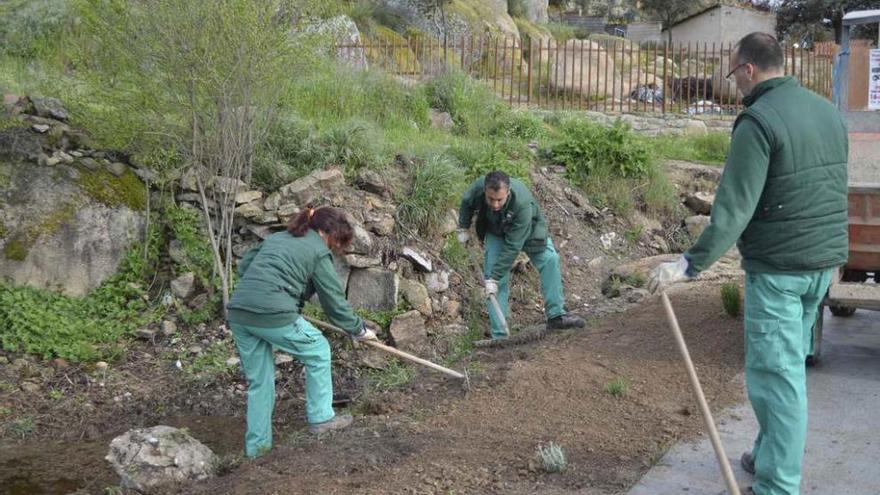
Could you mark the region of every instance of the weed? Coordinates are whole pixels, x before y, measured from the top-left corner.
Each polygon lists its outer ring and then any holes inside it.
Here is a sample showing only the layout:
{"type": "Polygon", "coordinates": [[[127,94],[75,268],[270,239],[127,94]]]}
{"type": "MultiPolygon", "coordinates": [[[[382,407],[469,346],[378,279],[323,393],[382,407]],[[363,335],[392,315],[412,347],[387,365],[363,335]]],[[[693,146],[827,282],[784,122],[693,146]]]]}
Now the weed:
{"type": "Polygon", "coordinates": [[[470,255],[465,245],[461,244],[453,232],[447,236],[440,254],[442,259],[455,271],[461,273],[466,273],[470,265],[470,255]]]}
{"type": "Polygon", "coordinates": [[[641,238],[645,231],[644,225],[638,224],[640,225],[635,225],[629,229],[625,230],[624,236],[629,244],[635,244],[641,238]]]}
{"type": "Polygon", "coordinates": [[[193,360],[192,364],[185,369],[194,376],[202,378],[211,378],[236,373],[236,368],[225,365],[230,355],[233,355],[233,343],[229,340],[222,340],[213,343],[193,360]]]}
{"type": "Polygon", "coordinates": [[[403,309],[403,307],[398,307],[397,309],[384,311],[371,310],[366,308],[358,308],[356,311],[359,316],[363,319],[368,320],[377,324],[384,330],[387,331],[390,327],[392,320],[397,316],[407,311],[407,309],[403,309]]]}
{"type": "Polygon", "coordinates": [[[214,472],[217,476],[224,476],[232,473],[235,469],[239,467],[245,458],[240,454],[228,454],[226,455],[215,457],[214,472]]]}
{"type": "Polygon", "coordinates": [[[179,242],[184,254],[184,260],[179,266],[184,271],[193,271],[203,283],[210,281],[213,275],[214,259],[204,226],[204,221],[201,215],[192,209],[169,205],[164,210],[164,219],[174,238],[179,242]]]}
{"type": "Polygon", "coordinates": [[[313,155],[308,160],[323,166],[342,166],[348,175],[362,168],[378,168],[382,163],[383,159],[381,155],[382,141],[381,135],[373,124],[362,120],[352,119],[329,128],[317,137],[309,152],[313,155]]]}
{"type": "Polygon", "coordinates": [[[551,441],[545,446],[539,445],[536,450],[535,456],[541,467],[545,472],[552,473],[559,473],[563,471],[567,468],[567,461],[565,453],[561,446],[551,441]]]}
{"type": "Polygon", "coordinates": [[[506,112],[510,111],[492,91],[484,84],[459,71],[451,70],[431,80],[426,87],[426,93],[431,106],[449,113],[455,123],[454,132],[460,135],[474,136],[487,135],[494,127],[497,116],[500,112],[506,112]]]}
{"type": "Polygon", "coordinates": [[[406,194],[398,198],[399,202],[396,214],[398,221],[405,227],[416,231],[425,236],[430,236],[442,220],[453,203],[455,198],[462,188],[461,171],[452,160],[446,157],[435,155],[416,167],[413,178],[412,188],[406,194]]]}
{"type": "Polygon", "coordinates": [[[582,184],[595,176],[611,178],[632,178],[645,176],[650,166],[649,152],[648,147],[631,132],[628,125],[619,120],[609,127],[583,119],[569,119],[563,123],[560,130],[561,136],[552,146],[552,156],[554,160],[566,166],[566,174],[574,183],[582,184]]]}
{"type": "Polygon", "coordinates": [[[48,393],[48,397],[52,400],[56,401],[61,399],[64,395],[63,391],[58,389],[57,389],[52,388],[48,393]]]}
{"type": "Polygon", "coordinates": [[[628,380],[619,376],[604,386],[604,391],[615,397],[620,397],[625,395],[629,391],[630,385],[628,380]]]}
{"type": "Polygon", "coordinates": [[[35,427],[35,423],[32,417],[25,417],[13,420],[6,424],[5,430],[8,434],[22,438],[25,438],[34,432],[35,427]]]}
{"type": "Polygon", "coordinates": [[[644,287],[647,282],[647,279],[643,273],[634,273],[627,277],[625,281],[627,284],[637,288],[644,287]]]}
{"type": "Polygon", "coordinates": [[[513,177],[517,178],[528,184],[530,181],[529,174],[532,156],[524,143],[512,140],[486,141],[461,141],[450,147],[447,153],[453,157],[466,172],[466,180],[471,181],[492,171],[502,171],[513,177]]]}
{"type": "Polygon", "coordinates": [[[371,370],[368,374],[371,388],[377,391],[386,391],[402,387],[410,383],[415,375],[414,369],[408,365],[396,359],[389,362],[386,368],[382,370],[371,370]]]}
{"type": "Polygon", "coordinates": [[[739,315],[741,307],[741,295],[739,286],[734,283],[726,283],[721,286],[720,291],[722,303],[725,311],[729,316],[736,317],[739,315]]]}
{"type": "Polygon", "coordinates": [[[105,487],[103,491],[103,495],[123,495],[125,494],[125,490],[120,486],[107,486],[109,487],[105,487]]]}

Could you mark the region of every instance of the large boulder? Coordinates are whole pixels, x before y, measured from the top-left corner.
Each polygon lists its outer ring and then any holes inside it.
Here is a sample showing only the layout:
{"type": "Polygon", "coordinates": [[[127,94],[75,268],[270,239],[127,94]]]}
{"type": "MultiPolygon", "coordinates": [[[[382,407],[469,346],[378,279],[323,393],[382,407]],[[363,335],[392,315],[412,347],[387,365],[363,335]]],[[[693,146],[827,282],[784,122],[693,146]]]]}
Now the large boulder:
{"type": "Polygon", "coordinates": [[[183,431],[172,427],[159,425],[151,428],[131,430],[111,441],[109,452],[105,458],[121,478],[121,487],[135,490],[142,493],[148,493],[161,487],[180,482],[205,480],[213,475],[218,460],[215,454],[206,446],[183,431]]]}
{"type": "Polygon", "coordinates": [[[448,35],[457,38],[464,36],[479,36],[485,34],[496,34],[518,38],[518,30],[512,18],[508,13],[507,0],[457,0],[453,2],[442,2],[442,11],[440,7],[441,2],[427,2],[423,0],[380,0],[380,3],[398,13],[411,25],[423,32],[436,36],[448,35]]]}
{"type": "Polygon", "coordinates": [[[280,204],[294,203],[301,206],[307,206],[312,203],[317,199],[327,195],[333,189],[344,184],[344,177],[342,171],[338,169],[325,170],[315,171],[308,175],[282,187],[278,190],[280,204]]]}
{"type": "Polygon", "coordinates": [[[365,50],[363,46],[361,34],[355,22],[349,17],[344,14],[306,26],[303,31],[307,33],[330,36],[336,47],[336,58],[341,61],[357,68],[367,68],[368,64],[365,50]]]}
{"type": "Polygon", "coordinates": [[[419,311],[413,310],[394,317],[389,328],[389,332],[394,340],[396,346],[402,350],[412,352],[418,352],[424,349],[428,344],[427,335],[424,318],[419,311]]]}
{"type": "Polygon", "coordinates": [[[614,77],[615,71],[615,62],[599,44],[593,41],[573,39],[558,47],[554,42],[547,48],[543,48],[541,59],[545,61],[550,60],[555,61],[558,53],[559,61],[556,68],[551,68],[549,82],[551,89],[555,91],[563,91],[587,96],[603,98],[611,96],[614,90],[614,86],[609,79],[614,77]]]}
{"type": "Polygon", "coordinates": [[[525,17],[532,22],[541,23],[546,23],[549,21],[548,12],[549,0],[521,0],[525,9],[525,17]]]}
{"type": "Polygon", "coordinates": [[[0,279],[16,284],[57,291],[70,296],[82,296],[114,274],[133,243],[142,238],[145,226],[146,191],[143,182],[129,169],[118,177],[103,167],[91,171],[77,160],[68,165],[41,166],[31,161],[33,149],[39,150],[40,145],[26,132],[18,136],[25,141],[16,144],[18,151],[4,145],[10,133],[22,132],[15,129],[0,132],[0,257],[0,279]]]}

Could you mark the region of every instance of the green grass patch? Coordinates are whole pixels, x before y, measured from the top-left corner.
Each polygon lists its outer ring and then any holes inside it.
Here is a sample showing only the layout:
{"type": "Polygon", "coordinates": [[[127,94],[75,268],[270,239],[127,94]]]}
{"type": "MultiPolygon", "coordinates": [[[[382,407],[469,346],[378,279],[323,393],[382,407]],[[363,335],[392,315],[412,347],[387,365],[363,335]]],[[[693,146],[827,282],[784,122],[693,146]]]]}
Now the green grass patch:
{"type": "Polygon", "coordinates": [[[737,317],[740,313],[742,302],[742,298],[739,286],[733,283],[725,283],[720,287],[720,292],[723,308],[728,315],[732,317],[737,317]]]}
{"type": "Polygon", "coordinates": [[[723,164],[726,159],[730,145],[730,137],[729,133],[712,132],[703,136],[663,136],[652,138],[646,138],[647,145],[651,148],[653,154],[659,158],[715,164],[723,164]]]}
{"type": "Polygon", "coordinates": [[[141,180],[129,168],[119,177],[104,168],[92,171],[84,167],[78,167],[80,174],[78,183],[88,196],[111,208],[125,206],[133,210],[140,211],[146,209],[147,199],[147,189],[141,180]]]}
{"type": "Polygon", "coordinates": [[[398,205],[396,215],[402,226],[425,236],[430,236],[437,228],[464,187],[462,180],[462,171],[453,160],[441,155],[435,155],[416,165],[413,175],[412,184],[409,190],[398,195],[398,205]]]}
{"type": "Polygon", "coordinates": [[[385,369],[381,370],[372,370],[368,372],[368,378],[370,386],[373,390],[382,392],[400,388],[409,384],[415,376],[415,372],[412,367],[396,359],[390,361],[385,369]]]}
{"type": "Polygon", "coordinates": [[[604,391],[609,394],[616,397],[620,397],[626,395],[630,388],[630,384],[628,380],[619,376],[604,386],[604,391]]]}

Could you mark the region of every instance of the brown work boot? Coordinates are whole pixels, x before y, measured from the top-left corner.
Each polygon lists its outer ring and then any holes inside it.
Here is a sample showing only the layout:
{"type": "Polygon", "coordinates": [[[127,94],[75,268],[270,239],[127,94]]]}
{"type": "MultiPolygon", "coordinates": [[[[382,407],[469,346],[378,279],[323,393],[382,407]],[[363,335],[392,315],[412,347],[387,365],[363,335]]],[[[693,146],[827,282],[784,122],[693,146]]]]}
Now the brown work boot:
{"type": "Polygon", "coordinates": [[[585,326],[585,322],[582,318],[575,316],[566,314],[564,315],[560,315],[547,321],[547,328],[551,330],[577,328],[582,328],[585,326]]]}
{"type": "Polygon", "coordinates": [[[754,458],[750,452],[744,452],[741,457],[741,465],[744,470],[748,473],[754,475],[755,473],[755,469],[754,458]]]}
{"type": "Polygon", "coordinates": [[[352,424],[353,418],[351,415],[337,415],[333,418],[325,422],[310,424],[309,427],[309,433],[314,434],[321,434],[332,430],[336,430],[346,428],[352,424]]]}

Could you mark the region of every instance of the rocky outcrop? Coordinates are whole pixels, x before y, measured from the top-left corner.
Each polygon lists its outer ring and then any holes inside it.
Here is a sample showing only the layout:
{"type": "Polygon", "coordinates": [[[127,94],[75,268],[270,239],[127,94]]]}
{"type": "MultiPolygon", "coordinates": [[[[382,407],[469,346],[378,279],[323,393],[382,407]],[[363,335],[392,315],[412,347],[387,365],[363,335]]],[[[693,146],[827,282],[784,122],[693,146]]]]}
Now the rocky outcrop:
{"type": "Polygon", "coordinates": [[[340,15],[305,27],[303,32],[315,34],[330,36],[336,47],[336,58],[356,68],[364,69],[368,67],[366,52],[363,46],[361,34],[355,22],[349,17],[345,15],[340,15]]]}
{"type": "Polygon", "coordinates": [[[143,238],[147,190],[136,169],[116,160],[113,155],[84,147],[87,142],[83,136],[55,118],[66,118],[66,112],[56,99],[20,99],[20,112],[31,112],[35,115],[23,114],[23,127],[0,130],[0,257],[0,278],[15,284],[56,291],[72,296],[82,296],[114,274],[134,242],[143,238]]]}

